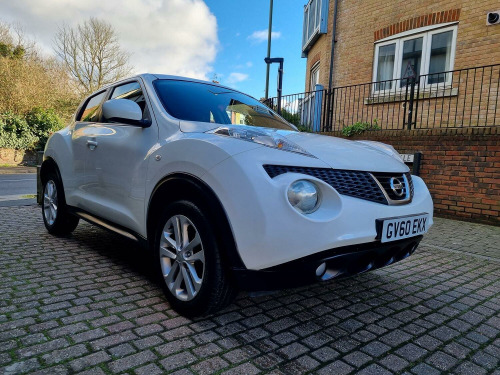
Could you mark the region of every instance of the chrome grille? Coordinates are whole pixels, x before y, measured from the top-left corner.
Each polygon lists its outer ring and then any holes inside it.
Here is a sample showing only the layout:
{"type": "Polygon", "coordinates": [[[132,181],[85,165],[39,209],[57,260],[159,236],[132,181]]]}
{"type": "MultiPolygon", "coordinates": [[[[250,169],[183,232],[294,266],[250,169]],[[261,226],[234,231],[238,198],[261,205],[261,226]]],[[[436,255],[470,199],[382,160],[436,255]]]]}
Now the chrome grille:
{"type": "Polygon", "coordinates": [[[343,170],[328,168],[320,168],[293,166],[272,165],[263,165],[265,170],[271,178],[286,173],[298,173],[312,176],[325,182],[337,190],[340,194],[387,205],[390,204],[400,204],[409,202],[413,196],[413,184],[409,173],[405,174],[406,180],[402,174],[388,173],[372,173],[363,171],[343,170]],[[390,179],[393,177],[399,178],[404,185],[405,193],[402,197],[398,197],[392,190],[390,186],[390,179]],[[408,188],[410,189],[410,194],[407,194],[408,188]]]}
{"type": "Polygon", "coordinates": [[[413,196],[413,184],[410,173],[401,174],[387,173],[371,173],[378,181],[385,192],[390,201],[394,201],[398,202],[411,200],[413,196]],[[392,178],[396,178],[402,183],[403,187],[403,193],[400,197],[395,193],[391,187],[390,182],[392,178]]]}

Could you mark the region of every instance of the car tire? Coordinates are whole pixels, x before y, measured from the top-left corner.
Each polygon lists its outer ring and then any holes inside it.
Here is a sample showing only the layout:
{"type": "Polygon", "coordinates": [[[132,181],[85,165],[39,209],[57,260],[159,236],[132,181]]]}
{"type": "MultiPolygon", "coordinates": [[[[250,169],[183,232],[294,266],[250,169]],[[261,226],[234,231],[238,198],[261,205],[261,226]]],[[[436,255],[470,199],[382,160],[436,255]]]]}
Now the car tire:
{"type": "Polygon", "coordinates": [[[232,286],[220,252],[213,226],[198,206],[189,201],[177,201],[168,205],[160,216],[155,236],[154,257],[157,268],[158,276],[166,297],[173,309],[182,315],[192,317],[209,314],[229,305],[238,291],[232,286]]]}
{"type": "Polygon", "coordinates": [[[49,233],[55,235],[65,235],[74,231],[79,222],[79,218],[68,212],[63,189],[62,183],[57,173],[51,172],[45,178],[43,183],[42,204],[41,202],[43,222],[46,228],[49,233]]]}

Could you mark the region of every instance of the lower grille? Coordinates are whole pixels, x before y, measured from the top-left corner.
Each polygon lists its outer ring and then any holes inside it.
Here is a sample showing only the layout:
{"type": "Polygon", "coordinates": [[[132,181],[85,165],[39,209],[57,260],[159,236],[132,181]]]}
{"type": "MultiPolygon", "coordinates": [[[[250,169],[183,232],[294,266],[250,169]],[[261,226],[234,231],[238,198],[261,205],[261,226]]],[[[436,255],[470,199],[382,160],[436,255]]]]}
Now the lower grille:
{"type": "Polygon", "coordinates": [[[378,185],[368,172],[347,170],[342,170],[327,168],[317,168],[290,166],[268,165],[264,165],[264,168],[271,178],[273,178],[281,174],[287,173],[299,173],[312,176],[326,182],[341,194],[375,202],[384,204],[388,204],[387,200],[378,185]]]}
{"type": "Polygon", "coordinates": [[[404,179],[403,174],[377,173],[373,173],[362,171],[331,169],[333,168],[320,168],[293,166],[272,165],[263,165],[265,170],[271,178],[286,173],[298,173],[308,175],[324,181],[335,189],[340,194],[387,205],[392,204],[405,203],[408,198],[407,189],[410,188],[410,200],[413,195],[413,186],[409,173],[404,179]],[[394,193],[390,185],[390,180],[393,176],[404,183],[405,194],[401,197],[394,193]]]}

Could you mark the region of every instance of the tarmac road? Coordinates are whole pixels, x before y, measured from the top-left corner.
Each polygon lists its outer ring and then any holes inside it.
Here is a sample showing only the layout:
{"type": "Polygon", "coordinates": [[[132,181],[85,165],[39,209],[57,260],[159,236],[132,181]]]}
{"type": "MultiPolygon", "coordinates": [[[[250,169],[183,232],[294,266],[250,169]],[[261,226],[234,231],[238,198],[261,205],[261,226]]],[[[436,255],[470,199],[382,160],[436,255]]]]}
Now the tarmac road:
{"type": "Polygon", "coordinates": [[[0,174],[0,206],[6,205],[19,204],[23,205],[27,203],[34,203],[35,199],[28,200],[23,198],[24,195],[31,195],[36,194],[37,190],[36,181],[36,174],[32,173],[26,173],[22,174],[0,174]]]}

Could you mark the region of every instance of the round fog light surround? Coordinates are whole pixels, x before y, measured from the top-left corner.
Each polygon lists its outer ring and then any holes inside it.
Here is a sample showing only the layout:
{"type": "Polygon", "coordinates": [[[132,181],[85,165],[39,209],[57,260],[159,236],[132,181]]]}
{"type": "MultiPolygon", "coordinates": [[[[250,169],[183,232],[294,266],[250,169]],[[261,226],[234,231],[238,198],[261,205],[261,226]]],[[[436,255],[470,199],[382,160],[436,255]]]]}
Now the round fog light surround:
{"type": "Polygon", "coordinates": [[[305,180],[297,180],[290,185],[287,192],[287,196],[289,201],[291,205],[301,213],[305,214],[309,214],[313,212],[318,208],[319,204],[319,190],[317,186],[313,182],[305,180]]]}

